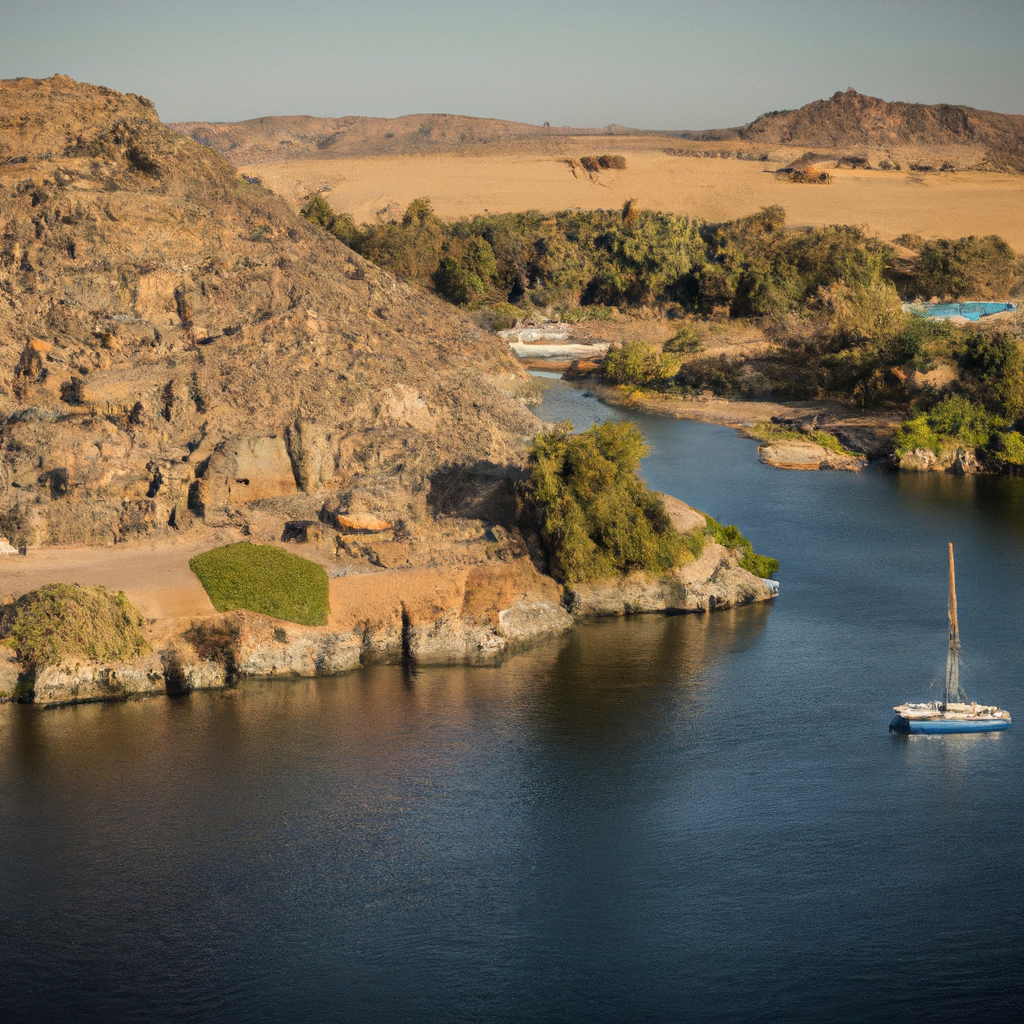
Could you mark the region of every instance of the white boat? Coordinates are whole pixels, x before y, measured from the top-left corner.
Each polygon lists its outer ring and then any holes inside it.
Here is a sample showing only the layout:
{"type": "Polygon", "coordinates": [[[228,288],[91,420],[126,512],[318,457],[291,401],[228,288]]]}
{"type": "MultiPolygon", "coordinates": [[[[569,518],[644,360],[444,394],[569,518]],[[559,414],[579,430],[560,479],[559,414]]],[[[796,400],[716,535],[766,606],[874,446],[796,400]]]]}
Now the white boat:
{"type": "Polygon", "coordinates": [[[896,715],[890,725],[891,732],[918,734],[998,731],[1009,728],[1012,722],[1009,712],[994,706],[968,702],[959,679],[959,639],[953,546],[949,543],[949,599],[948,603],[949,635],[944,700],[921,703],[906,703],[893,707],[896,715]]]}

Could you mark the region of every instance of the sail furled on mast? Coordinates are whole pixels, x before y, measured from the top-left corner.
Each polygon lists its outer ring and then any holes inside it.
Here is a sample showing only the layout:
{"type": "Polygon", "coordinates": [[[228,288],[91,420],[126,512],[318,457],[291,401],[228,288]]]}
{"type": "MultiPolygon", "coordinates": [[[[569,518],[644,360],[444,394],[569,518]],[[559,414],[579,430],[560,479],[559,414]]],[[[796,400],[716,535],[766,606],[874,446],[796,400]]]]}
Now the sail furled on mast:
{"type": "Polygon", "coordinates": [[[967,697],[959,682],[959,654],[960,646],[958,624],[953,545],[949,542],[949,592],[948,607],[949,629],[949,646],[947,658],[945,692],[945,702],[947,706],[954,703],[967,703],[967,697]]]}

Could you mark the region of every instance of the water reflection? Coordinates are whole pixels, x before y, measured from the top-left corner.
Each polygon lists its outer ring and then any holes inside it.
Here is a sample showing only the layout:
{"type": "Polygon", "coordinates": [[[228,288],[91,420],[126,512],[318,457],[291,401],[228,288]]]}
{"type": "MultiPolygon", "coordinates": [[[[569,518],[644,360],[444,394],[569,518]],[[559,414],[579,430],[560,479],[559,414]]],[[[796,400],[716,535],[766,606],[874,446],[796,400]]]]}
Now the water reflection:
{"type": "Polygon", "coordinates": [[[723,656],[747,649],[762,632],[772,609],[767,603],[708,615],[646,616],[583,623],[568,637],[556,660],[545,672],[537,696],[537,722],[554,738],[602,746],[613,736],[617,742],[649,743],[658,730],[658,719],[668,702],[678,710],[700,714],[700,692],[711,682],[715,665],[723,656]]]}

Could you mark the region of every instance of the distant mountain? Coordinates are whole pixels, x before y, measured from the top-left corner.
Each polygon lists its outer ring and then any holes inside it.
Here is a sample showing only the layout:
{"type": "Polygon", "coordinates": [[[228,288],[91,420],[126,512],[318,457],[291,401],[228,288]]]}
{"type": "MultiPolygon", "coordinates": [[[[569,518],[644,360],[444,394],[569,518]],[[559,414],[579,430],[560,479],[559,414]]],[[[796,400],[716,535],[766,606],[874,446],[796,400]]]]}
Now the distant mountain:
{"type": "Polygon", "coordinates": [[[391,118],[351,116],[330,119],[310,116],[271,116],[233,123],[190,122],[172,123],[169,127],[221,152],[237,166],[279,162],[283,160],[360,156],[416,155],[491,147],[498,148],[516,147],[524,143],[543,146],[551,142],[562,144],[576,137],[638,136],[659,134],[615,125],[599,128],[556,127],[450,114],[417,114],[391,118]]]}
{"type": "Polygon", "coordinates": [[[413,114],[395,118],[274,116],[233,123],[190,122],[172,123],[169,127],[221,152],[236,166],[276,163],[294,159],[371,156],[421,155],[445,152],[483,152],[497,150],[564,150],[629,139],[645,148],[657,148],[678,140],[789,147],[844,152],[858,149],[889,151],[928,150],[940,156],[945,149],[953,155],[949,166],[1024,171],[1024,115],[992,113],[958,105],[890,102],[848,90],[793,110],[769,112],[741,127],[701,131],[647,130],[611,125],[600,128],[558,127],[448,114],[413,114]]]}
{"type": "Polygon", "coordinates": [[[769,112],[743,127],[702,132],[683,132],[682,137],[696,141],[713,141],[736,139],[752,143],[833,149],[972,146],[984,148],[991,168],[1024,170],[1024,115],[995,113],[958,105],[890,102],[848,90],[793,110],[769,112]]]}

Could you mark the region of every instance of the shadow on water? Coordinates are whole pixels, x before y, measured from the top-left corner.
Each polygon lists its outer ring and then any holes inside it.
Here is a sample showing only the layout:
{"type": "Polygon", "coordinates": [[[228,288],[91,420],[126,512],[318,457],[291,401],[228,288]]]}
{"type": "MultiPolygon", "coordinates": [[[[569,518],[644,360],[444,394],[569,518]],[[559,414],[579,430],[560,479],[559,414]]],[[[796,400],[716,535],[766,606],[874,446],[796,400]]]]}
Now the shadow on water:
{"type": "Polygon", "coordinates": [[[568,636],[554,662],[541,674],[536,696],[536,722],[550,738],[603,750],[609,739],[642,746],[650,742],[667,705],[699,711],[701,692],[712,683],[719,660],[727,655],[743,651],[758,639],[772,611],[767,603],[707,615],[643,616],[583,622],[568,636]]]}

